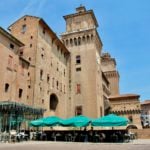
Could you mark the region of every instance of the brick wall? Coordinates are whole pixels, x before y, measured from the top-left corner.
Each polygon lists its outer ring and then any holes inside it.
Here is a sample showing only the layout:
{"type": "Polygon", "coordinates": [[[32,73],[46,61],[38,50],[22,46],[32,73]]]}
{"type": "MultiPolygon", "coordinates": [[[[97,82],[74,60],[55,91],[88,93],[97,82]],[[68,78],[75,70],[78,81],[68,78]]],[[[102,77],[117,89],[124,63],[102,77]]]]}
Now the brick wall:
{"type": "Polygon", "coordinates": [[[139,139],[150,139],[150,129],[130,129],[131,132],[136,133],[137,133],[138,140],[139,139]]]}

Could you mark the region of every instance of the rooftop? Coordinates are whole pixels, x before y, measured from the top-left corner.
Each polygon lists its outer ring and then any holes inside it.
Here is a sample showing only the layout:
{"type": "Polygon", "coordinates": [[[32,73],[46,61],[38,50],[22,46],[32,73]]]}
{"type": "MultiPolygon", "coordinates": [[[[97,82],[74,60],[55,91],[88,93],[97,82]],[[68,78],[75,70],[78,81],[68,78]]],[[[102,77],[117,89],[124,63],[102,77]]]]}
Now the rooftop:
{"type": "Polygon", "coordinates": [[[0,33],[2,34],[15,43],[19,46],[21,47],[25,45],[24,44],[12,35],[1,27],[0,28],[0,33]]]}
{"type": "Polygon", "coordinates": [[[140,104],[143,105],[150,104],[150,100],[145,100],[145,101],[140,104]]]}
{"type": "Polygon", "coordinates": [[[127,98],[125,97],[130,98],[135,98],[133,97],[138,98],[140,97],[140,95],[134,94],[120,94],[122,95],[119,94],[117,95],[109,96],[109,99],[116,99],[127,98]]]}

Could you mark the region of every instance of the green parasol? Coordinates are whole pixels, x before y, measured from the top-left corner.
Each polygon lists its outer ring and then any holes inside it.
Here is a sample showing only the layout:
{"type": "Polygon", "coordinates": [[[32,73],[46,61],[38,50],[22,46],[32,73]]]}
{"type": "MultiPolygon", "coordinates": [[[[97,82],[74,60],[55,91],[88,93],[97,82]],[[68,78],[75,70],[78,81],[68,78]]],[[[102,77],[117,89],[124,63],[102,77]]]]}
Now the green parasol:
{"type": "Polygon", "coordinates": [[[109,115],[101,117],[102,118],[98,118],[92,121],[92,126],[98,126],[109,127],[122,126],[126,126],[129,120],[127,118],[118,116],[114,114],[109,114],[109,115]]]}

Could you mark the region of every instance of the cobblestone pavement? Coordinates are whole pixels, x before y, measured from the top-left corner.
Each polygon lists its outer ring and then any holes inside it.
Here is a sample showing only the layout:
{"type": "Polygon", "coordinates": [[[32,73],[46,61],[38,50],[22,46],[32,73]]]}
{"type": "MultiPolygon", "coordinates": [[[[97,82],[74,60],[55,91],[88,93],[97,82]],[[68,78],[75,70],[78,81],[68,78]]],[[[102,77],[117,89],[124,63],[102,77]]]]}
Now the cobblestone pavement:
{"type": "Polygon", "coordinates": [[[150,150],[150,139],[148,140],[139,140],[133,141],[129,143],[75,143],[67,142],[69,143],[63,142],[40,142],[36,141],[16,143],[0,143],[0,150],[150,150]]]}

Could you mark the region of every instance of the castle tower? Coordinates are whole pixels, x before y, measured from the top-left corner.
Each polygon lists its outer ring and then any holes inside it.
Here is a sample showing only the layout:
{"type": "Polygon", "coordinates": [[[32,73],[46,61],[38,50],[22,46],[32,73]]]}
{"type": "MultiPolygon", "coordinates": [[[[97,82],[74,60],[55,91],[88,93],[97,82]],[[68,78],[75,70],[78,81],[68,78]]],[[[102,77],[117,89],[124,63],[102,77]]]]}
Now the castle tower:
{"type": "Polygon", "coordinates": [[[110,84],[110,89],[111,95],[118,95],[119,93],[119,74],[117,70],[116,69],[116,62],[114,58],[111,58],[110,54],[108,53],[103,53],[101,58],[102,68],[102,69],[110,84]]]}
{"type": "Polygon", "coordinates": [[[100,66],[101,68],[100,56],[102,45],[102,43],[97,31],[98,24],[93,11],[91,10],[86,10],[85,6],[81,6],[77,8],[76,9],[76,13],[64,16],[64,18],[66,22],[66,32],[61,35],[62,40],[63,42],[70,52],[71,56],[70,63],[70,80],[69,84],[70,96],[68,102],[68,116],[79,115],[84,114],[82,115],[86,115],[90,117],[98,117],[103,115],[104,113],[103,91],[102,90],[102,74],[100,66]]]}

